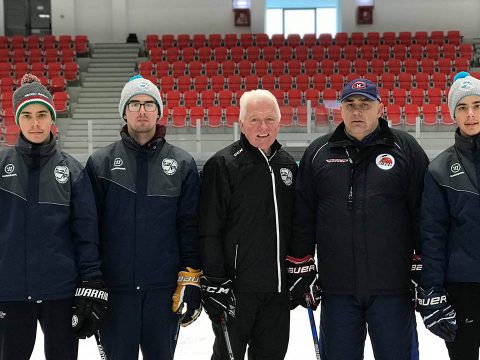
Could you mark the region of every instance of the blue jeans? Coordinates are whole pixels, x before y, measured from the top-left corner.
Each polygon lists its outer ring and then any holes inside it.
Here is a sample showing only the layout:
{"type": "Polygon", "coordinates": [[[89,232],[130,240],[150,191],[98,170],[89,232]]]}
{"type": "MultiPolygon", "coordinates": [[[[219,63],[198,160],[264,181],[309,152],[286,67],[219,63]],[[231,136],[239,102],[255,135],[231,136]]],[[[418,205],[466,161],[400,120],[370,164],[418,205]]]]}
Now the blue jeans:
{"type": "Polygon", "coordinates": [[[321,307],[320,335],[321,343],[322,360],[363,360],[364,347],[367,331],[370,337],[374,354],[376,360],[419,360],[415,315],[412,304],[410,294],[373,296],[360,298],[354,296],[334,295],[323,294],[322,298],[321,307]]]}

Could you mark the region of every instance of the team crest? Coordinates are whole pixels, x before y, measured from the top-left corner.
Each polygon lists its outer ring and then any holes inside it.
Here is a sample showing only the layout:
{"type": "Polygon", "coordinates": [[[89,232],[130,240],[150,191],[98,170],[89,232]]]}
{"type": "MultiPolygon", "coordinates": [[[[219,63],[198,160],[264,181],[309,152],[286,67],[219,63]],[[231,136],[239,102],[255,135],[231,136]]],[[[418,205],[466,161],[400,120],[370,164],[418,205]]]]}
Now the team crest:
{"type": "Polygon", "coordinates": [[[173,175],[177,171],[178,165],[177,161],[175,159],[171,159],[165,158],[162,162],[162,167],[166,175],[173,175]]]}
{"type": "Polygon", "coordinates": [[[285,185],[290,186],[293,182],[293,175],[290,169],[286,168],[281,168],[280,170],[280,174],[282,179],[285,184],[285,185]]]}
{"type": "Polygon", "coordinates": [[[72,327],[74,327],[78,325],[78,317],[77,315],[73,315],[72,318],[72,327]]]}
{"type": "Polygon", "coordinates": [[[393,156],[389,154],[381,154],[376,157],[376,164],[380,169],[385,170],[389,170],[393,168],[395,164],[395,160],[393,156]]]}
{"type": "Polygon", "coordinates": [[[68,181],[69,177],[69,170],[67,166],[56,166],[54,170],[54,173],[56,181],[62,184],[66,183],[68,181]]]}

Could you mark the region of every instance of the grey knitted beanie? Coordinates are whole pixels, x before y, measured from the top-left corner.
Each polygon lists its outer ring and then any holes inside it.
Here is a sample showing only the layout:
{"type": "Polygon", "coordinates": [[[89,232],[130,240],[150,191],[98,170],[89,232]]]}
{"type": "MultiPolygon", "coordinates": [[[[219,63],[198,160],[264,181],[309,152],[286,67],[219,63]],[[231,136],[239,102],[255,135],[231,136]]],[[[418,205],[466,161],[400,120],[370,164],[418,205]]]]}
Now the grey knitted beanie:
{"type": "Polygon", "coordinates": [[[133,96],[142,94],[151,96],[155,101],[159,109],[159,117],[162,117],[163,113],[163,105],[159,90],[156,85],[149,80],[144,78],[140,74],[135,76],[131,77],[122,90],[119,105],[119,112],[121,119],[123,117],[127,103],[133,96]]]}
{"type": "Polygon", "coordinates": [[[456,118],[455,117],[455,110],[457,105],[460,101],[464,97],[472,95],[476,95],[480,96],[480,80],[471,76],[468,72],[460,72],[454,77],[454,81],[450,88],[448,96],[448,105],[449,109],[452,119],[456,118]]]}

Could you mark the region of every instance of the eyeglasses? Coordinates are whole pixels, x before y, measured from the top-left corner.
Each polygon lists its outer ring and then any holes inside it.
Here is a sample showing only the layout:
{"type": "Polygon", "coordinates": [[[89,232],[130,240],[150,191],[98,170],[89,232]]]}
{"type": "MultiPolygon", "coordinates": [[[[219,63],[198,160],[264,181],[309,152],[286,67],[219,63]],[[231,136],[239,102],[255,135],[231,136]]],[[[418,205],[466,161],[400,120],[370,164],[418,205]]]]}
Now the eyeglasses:
{"type": "Polygon", "coordinates": [[[155,112],[153,111],[157,110],[157,104],[154,102],[146,102],[142,103],[137,101],[132,101],[127,104],[128,110],[132,112],[139,112],[142,106],[143,105],[146,112],[155,112]]]}

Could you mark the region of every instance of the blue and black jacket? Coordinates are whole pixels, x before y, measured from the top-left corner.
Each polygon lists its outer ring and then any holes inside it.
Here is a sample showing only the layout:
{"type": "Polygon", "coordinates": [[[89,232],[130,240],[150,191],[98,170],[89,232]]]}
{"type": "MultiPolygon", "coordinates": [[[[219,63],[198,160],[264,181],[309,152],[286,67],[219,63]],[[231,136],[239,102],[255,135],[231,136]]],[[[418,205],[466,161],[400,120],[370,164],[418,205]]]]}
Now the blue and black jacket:
{"type": "Polygon", "coordinates": [[[436,158],[431,163],[426,174],[422,204],[421,231],[423,268],[421,274],[421,285],[426,288],[433,287],[445,287],[445,282],[463,282],[480,283],[480,137],[466,138],[461,136],[458,130],[455,135],[455,144],[443,152],[436,158]]]}
{"type": "Polygon", "coordinates": [[[98,244],[97,221],[95,202],[89,178],[81,165],[70,156],[58,150],[53,135],[47,144],[35,145],[28,142],[21,135],[15,148],[1,150],[0,156],[0,301],[25,301],[50,300],[72,297],[78,281],[101,277],[98,244]]]}
{"type": "Polygon", "coordinates": [[[157,134],[152,141],[143,146],[135,142],[124,127],[121,133],[122,139],[94,153],[89,159],[86,167],[94,188],[99,216],[99,228],[103,270],[108,287],[112,290],[135,290],[175,287],[179,270],[185,266],[200,268],[198,249],[198,229],[197,210],[200,187],[199,176],[194,159],[186,152],[166,142],[163,136],[158,136],[164,128],[157,128],[157,134]]]}

